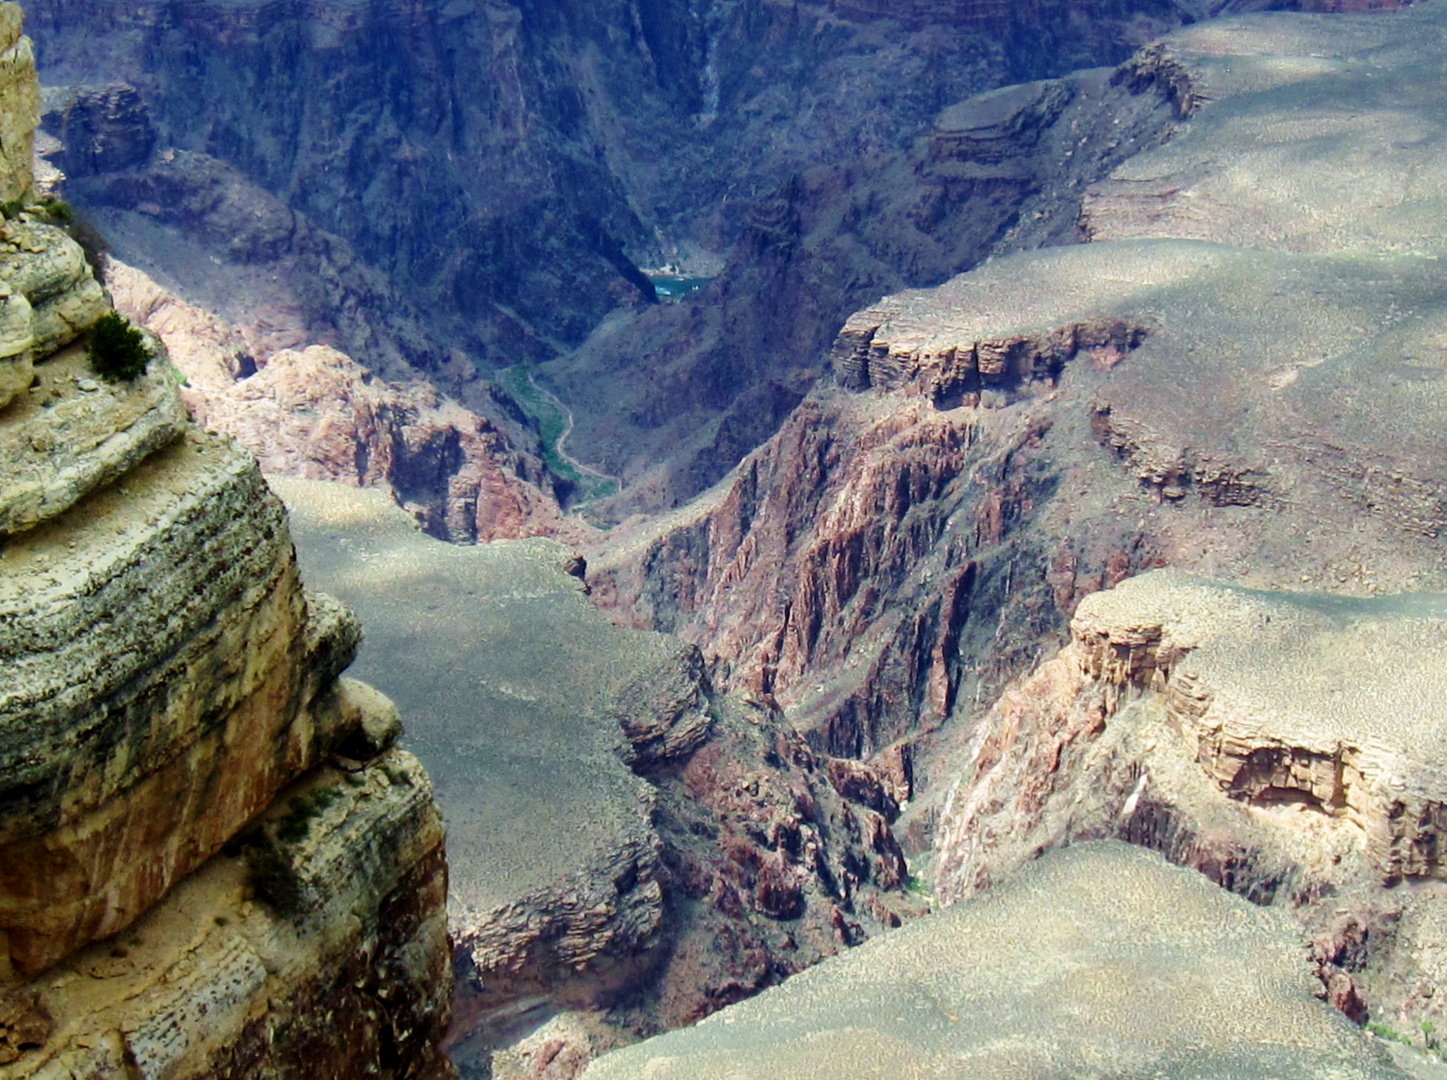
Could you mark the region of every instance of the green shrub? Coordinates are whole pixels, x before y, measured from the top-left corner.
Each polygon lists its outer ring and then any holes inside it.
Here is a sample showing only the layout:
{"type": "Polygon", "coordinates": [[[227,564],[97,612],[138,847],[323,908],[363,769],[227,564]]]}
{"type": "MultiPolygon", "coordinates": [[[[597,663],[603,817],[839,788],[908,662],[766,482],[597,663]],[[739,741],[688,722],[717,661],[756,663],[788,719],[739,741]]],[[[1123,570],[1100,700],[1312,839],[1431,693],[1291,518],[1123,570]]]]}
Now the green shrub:
{"type": "Polygon", "coordinates": [[[5,219],[10,220],[16,219],[25,208],[24,200],[10,200],[0,203],[0,213],[5,219]]]}
{"type": "Polygon", "coordinates": [[[50,223],[61,226],[71,225],[75,220],[75,213],[69,204],[59,199],[42,201],[45,217],[50,223]]]}
{"type": "Polygon", "coordinates": [[[304,839],[309,833],[311,822],[341,797],[341,793],[333,787],[326,787],[298,797],[293,801],[286,815],[282,817],[277,826],[276,835],[279,840],[286,843],[296,843],[304,839]]]}
{"type": "Polygon", "coordinates": [[[140,331],[130,325],[123,315],[113,311],[101,317],[90,330],[90,353],[92,367],[99,376],[110,382],[134,380],[144,373],[152,356],[140,331]]]}

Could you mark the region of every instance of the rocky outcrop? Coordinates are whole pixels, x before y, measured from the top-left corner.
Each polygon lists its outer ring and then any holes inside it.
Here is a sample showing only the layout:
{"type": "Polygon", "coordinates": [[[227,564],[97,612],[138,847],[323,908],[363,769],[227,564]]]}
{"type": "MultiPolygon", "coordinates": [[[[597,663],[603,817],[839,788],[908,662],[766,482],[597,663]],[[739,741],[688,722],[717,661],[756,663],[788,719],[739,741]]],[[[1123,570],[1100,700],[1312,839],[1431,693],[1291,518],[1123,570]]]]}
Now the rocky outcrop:
{"type": "Polygon", "coordinates": [[[235,438],[253,454],[267,473],[385,487],[432,535],[458,543],[582,531],[564,519],[546,479],[497,427],[423,383],[400,384],[384,381],[343,353],[321,345],[254,356],[244,336],[224,320],[164,290],[144,274],[113,259],[108,276],[118,309],[159,335],[188,383],[180,395],[202,426],[235,438]]]}
{"type": "MultiPolygon", "coordinates": [[[[459,548],[425,537],[382,493],[311,481],[280,480],[308,579],[332,586],[359,610],[370,631],[357,670],[396,698],[407,713],[416,749],[435,778],[450,827],[451,919],[459,981],[456,1057],[463,1065],[485,1063],[497,1047],[516,1040],[519,1014],[545,1019],[551,1011],[597,1013],[614,1042],[695,1020],[922,910],[904,891],[908,873],[883,803],[873,809],[867,782],[834,781],[826,759],[808,748],[769,701],[722,694],[713,687],[698,651],[664,635],[617,630],[589,603],[575,557],[551,540],[535,539],[459,548]]],[[[610,1043],[572,1033],[552,1049],[577,1065],[610,1043]]]]}
{"type": "MultiPolygon", "coordinates": [[[[92,276],[80,247],[58,228],[35,221],[33,216],[22,212],[0,225],[0,376],[0,409],[33,386],[33,357],[49,355],[75,339],[108,308],[102,289],[92,276]]],[[[42,212],[39,206],[30,208],[39,216],[42,212]]]]}
{"type": "Polygon", "coordinates": [[[32,1016],[45,1018],[43,1026],[16,1036],[19,1056],[0,1055],[0,1076],[50,1076],[57,1068],[77,1077],[104,1077],[138,1068],[142,1075],[242,1078],[262,1075],[362,1077],[386,1068],[401,1076],[436,1077],[452,1075],[438,1048],[451,997],[445,919],[446,870],[440,824],[425,774],[412,756],[393,749],[357,773],[324,770],[282,796],[260,826],[270,836],[264,861],[221,855],[183,882],[159,905],[115,939],[79,951],[28,985],[32,1016]]]}
{"type": "Polygon", "coordinates": [[[935,896],[948,905],[1005,879],[1041,850],[1083,839],[1117,837],[1150,847],[1259,903],[1288,905],[1317,942],[1325,993],[1353,1019],[1386,1018],[1390,1027],[1438,1019],[1427,992],[1441,975],[1430,960],[1438,931],[1416,907],[1439,903],[1443,872],[1437,858],[1443,818],[1439,740],[1441,599],[1424,595],[1408,601],[1351,600],[1235,589],[1168,571],[1156,571],[1084,599],[1075,614],[1071,645],[1006,694],[973,733],[936,833],[935,896]],[[1387,923],[1411,928],[1399,935],[1387,923]]]}
{"type": "Polygon", "coordinates": [[[6,226],[10,251],[0,254],[11,309],[31,312],[26,345],[34,372],[0,416],[0,1077],[147,1075],[178,1078],[327,1075],[435,1078],[453,1075],[439,1049],[451,1010],[445,918],[446,869],[441,822],[420,764],[393,746],[400,728],[395,711],[376,691],[340,677],[361,638],[355,618],[335,600],[303,590],[281,505],[246,452],[187,423],[175,371],[153,338],[147,372],[133,379],[102,380],[83,344],[64,346],[110,309],[77,245],[58,230],[31,220],[48,212],[36,204],[6,226]]]}
{"type": "Polygon", "coordinates": [[[19,4],[7,3],[0,11],[0,93],[6,104],[3,110],[4,126],[0,131],[0,201],[9,201],[22,198],[30,192],[32,178],[33,135],[39,119],[40,98],[31,40],[22,34],[22,13],[19,4]]]}
{"type": "Polygon", "coordinates": [[[688,1030],[674,1032],[601,1057],[584,1075],[590,1080],[634,1078],[808,1078],[831,1074],[878,1078],[900,1075],[1065,1077],[1104,1067],[1127,1079],[1165,1075],[1383,1078],[1404,1076],[1367,1037],[1313,997],[1313,980],[1286,915],[1249,904],[1142,850],[1105,842],[1052,853],[991,893],[861,946],[688,1030]]]}
{"type": "Polygon", "coordinates": [[[156,135],[145,104],[134,87],[122,83],[99,88],[89,88],[67,104],[60,118],[58,135],[64,146],[62,161],[65,175],[76,178],[126,170],[147,163],[155,147],[156,135]]]}

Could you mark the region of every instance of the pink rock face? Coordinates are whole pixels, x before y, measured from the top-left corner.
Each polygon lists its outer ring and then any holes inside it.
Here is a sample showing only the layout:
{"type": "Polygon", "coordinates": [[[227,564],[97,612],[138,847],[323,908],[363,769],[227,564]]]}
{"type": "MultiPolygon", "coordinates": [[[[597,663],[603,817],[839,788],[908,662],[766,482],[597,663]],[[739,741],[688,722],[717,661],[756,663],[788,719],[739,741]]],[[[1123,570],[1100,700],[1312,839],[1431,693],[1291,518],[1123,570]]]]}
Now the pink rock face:
{"type": "Polygon", "coordinates": [[[256,456],[265,472],[365,486],[386,485],[431,535],[460,543],[563,533],[580,528],[564,518],[552,493],[518,475],[521,460],[502,431],[425,383],[401,384],[384,381],[337,349],[320,345],[281,350],[255,360],[242,333],[220,318],[171,295],[139,271],[115,263],[109,279],[119,309],[160,336],[189,383],[182,395],[198,421],[210,430],[231,435],[256,456]]]}

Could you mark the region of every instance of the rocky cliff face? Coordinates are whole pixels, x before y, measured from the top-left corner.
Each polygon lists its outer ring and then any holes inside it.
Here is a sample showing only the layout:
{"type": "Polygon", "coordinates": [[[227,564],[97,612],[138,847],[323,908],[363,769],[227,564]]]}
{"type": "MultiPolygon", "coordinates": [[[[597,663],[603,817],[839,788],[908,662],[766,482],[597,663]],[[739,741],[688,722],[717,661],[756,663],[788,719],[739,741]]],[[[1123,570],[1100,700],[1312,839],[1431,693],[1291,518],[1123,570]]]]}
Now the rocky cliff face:
{"type": "MultiPolygon", "coordinates": [[[[302,590],[281,504],[267,489],[251,456],[194,428],[179,400],[176,374],[163,353],[134,381],[100,379],[79,337],[109,308],[79,249],[33,202],[5,225],[0,275],[5,281],[9,372],[23,371],[0,414],[0,657],[0,1076],[109,1076],[120,1070],[177,1077],[313,1075],[321,1062],[337,1075],[445,1076],[439,1045],[449,1014],[442,830],[426,776],[410,756],[391,746],[400,727],[391,705],[364,685],[338,678],[358,647],[359,625],[336,601],[302,590]]],[[[18,26],[19,10],[7,4],[4,24],[18,26]]]]}
{"type": "Polygon", "coordinates": [[[617,530],[591,562],[596,593],[637,624],[670,626],[721,659],[719,678],[773,693],[816,746],[865,755],[912,744],[916,777],[932,795],[909,810],[918,840],[940,812],[939,888],[950,899],[1002,881],[1042,849],[1087,836],[1118,836],[1155,847],[1254,899],[1297,905],[1319,962],[1325,995],[1355,1019],[1376,1016],[1395,1027],[1434,1023],[1438,830],[1433,742],[1435,599],[1414,595],[1442,590],[1443,459],[1431,436],[1438,416],[1443,298],[1433,267],[1441,246],[1436,142],[1400,140],[1403,123],[1434,131],[1444,103],[1418,89],[1437,62],[1441,14],[1425,8],[1383,17],[1263,16],[1195,27],[1146,50],[1112,77],[1120,86],[1157,87],[1183,119],[1174,138],[1129,160],[1085,195],[1081,222],[1089,243],[1001,259],[935,289],[900,293],[851,316],[830,353],[832,383],[814,389],[779,432],[701,500],[665,518],[617,530]],[[1200,615],[1191,590],[1161,597],[1145,584],[1082,602],[1082,597],[1152,565],[1180,566],[1257,593],[1212,586],[1223,603],[1200,615]],[[1052,634],[1074,613],[1076,640],[1057,661],[1052,634]],[[1013,671],[1035,671],[984,714],[1013,671]],[[1134,600],[1150,592],[1162,601],[1147,614],[1134,600]],[[1333,168],[1307,166],[1307,146],[1333,168]],[[1391,200],[1367,194],[1401,182],[1391,200]]]}
{"type": "Polygon", "coordinates": [[[939,899],[953,903],[1004,879],[1039,850],[1085,838],[1117,837],[1157,849],[1242,896],[1290,909],[1307,930],[1327,998],[1353,1018],[1411,1030],[1440,1022],[1432,991],[1443,974],[1434,960],[1441,932],[1427,913],[1441,903],[1438,686],[1441,597],[1352,600],[1231,588],[1169,571],[1156,571],[1084,599],[1076,613],[1069,646],[1005,695],[973,733],[939,825],[935,879],[939,899]]]}
{"type": "MultiPolygon", "coordinates": [[[[978,680],[1024,662],[1084,593],[1159,561],[1280,587],[1308,580],[1354,591],[1425,587],[1441,578],[1434,546],[1439,456],[1416,424],[1435,408],[1435,324],[1440,300],[1423,261],[1402,257],[1369,274],[1353,259],[1269,251],[1287,224],[1252,233],[1252,248],[1153,239],[1092,243],[1000,260],[937,289],[900,294],[851,317],[831,352],[832,384],[813,391],[776,436],[702,500],[653,524],[620,529],[591,562],[598,594],[641,623],[675,628],[734,666],[735,676],[772,693],[834,749],[871,749],[973,700],[978,680]]],[[[1330,64],[1319,75],[1274,58],[1258,83],[1218,55],[1229,47],[1291,56],[1323,49],[1384,48],[1380,77],[1413,83],[1417,69],[1405,16],[1348,23],[1300,16],[1187,31],[1120,71],[1118,82],[1157,81],[1172,98],[1211,100],[1178,138],[1129,162],[1087,199],[1087,227],[1167,231],[1160,198],[1128,178],[1145,169],[1172,175],[1165,203],[1194,233],[1225,241],[1235,219],[1186,210],[1193,172],[1256,130],[1230,94],[1248,96],[1256,109],[1296,110],[1306,86],[1326,100],[1357,92],[1330,64]]],[[[1246,155],[1263,209],[1304,230],[1308,178],[1283,166],[1284,149],[1246,155]]],[[[1378,207],[1383,235],[1412,226],[1419,248],[1436,244],[1431,215],[1418,205],[1378,207]]],[[[1319,234],[1318,244],[1366,242],[1344,227],[1319,234]]],[[[1360,139],[1377,138],[1375,122],[1360,121],[1360,139]]],[[[1207,171],[1201,192],[1227,179],[1207,171]]]]}
{"type": "Polygon", "coordinates": [[[530,1076],[536,1054],[558,1063],[548,1076],[574,1076],[600,1049],[693,1021],[923,910],[905,890],[908,873],[893,833],[903,776],[812,752],[767,700],[716,691],[697,650],[665,635],[616,629],[590,604],[581,581],[582,563],[552,540],[535,539],[459,548],[424,536],[382,493],[311,481],[277,481],[292,510],[295,534],[308,579],[326,583],[358,608],[370,630],[357,670],[396,698],[410,716],[412,744],[435,777],[448,820],[452,873],[450,915],[460,984],[454,1053],[462,1067],[499,1076],[530,1076]],[[506,1049],[541,1024],[532,1044],[506,1049]]]}
{"type": "Polygon", "coordinates": [[[39,95],[31,43],[22,33],[22,22],[18,6],[7,9],[5,24],[0,29],[0,84],[8,107],[4,111],[6,126],[0,137],[0,193],[6,202],[27,194],[31,179],[31,160],[33,152],[33,134],[38,122],[39,95]]]}
{"type": "Polygon", "coordinates": [[[170,293],[140,271],[112,259],[107,277],[118,309],[160,336],[187,382],[181,397],[201,425],[239,440],[269,473],[384,487],[433,535],[459,543],[544,534],[568,534],[579,530],[563,518],[548,479],[535,459],[516,451],[503,430],[422,382],[385,382],[338,350],[320,345],[253,354],[245,335],[225,320],[170,293]]]}
{"type": "Polygon", "coordinates": [[[579,358],[548,377],[577,417],[571,450],[633,490],[592,513],[609,517],[676,504],[706,487],[775,429],[820,372],[815,359],[849,311],[899,287],[933,284],[979,261],[1032,197],[1029,221],[1073,232],[1075,215],[1050,214],[1160,128],[1137,115],[1077,159],[1075,145],[1107,108],[1089,78],[1030,110],[1020,143],[983,169],[930,130],[942,110],[993,86],[1119,60],[1154,33],[1216,12],[1223,4],[1193,0],[893,6],[715,0],[670,4],[487,3],[476,7],[148,3],[126,11],[78,0],[37,0],[50,117],[72,198],[94,215],[123,258],[269,343],[267,350],[328,343],[394,381],[418,372],[502,429],[519,452],[537,452],[476,371],[551,360],[587,343],[579,358]],[[679,311],[664,305],[639,267],[667,263],[723,281],[679,311]]]}
{"type": "Polygon", "coordinates": [[[828,161],[803,171],[751,211],[747,234],[718,278],[702,294],[609,325],[570,357],[546,368],[546,376],[578,413],[576,444],[623,478],[623,493],[593,509],[619,517],[675,506],[710,486],[777,427],[825,368],[821,361],[850,314],[902,288],[937,284],[995,254],[1076,240],[1081,193],[1120,162],[1166,137],[1176,116],[1171,101],[1153,84],[1128,85],[1103,69],[1063,79],[1008,87],[950,105],[902,152],[859,160],[828,161]],[[648,370],[648,379],[619,378],[620,371],[648,370]]]}
{"type": "Polygon", "coordinates": [[[741,233],[731,206],[778,185],[802,164],[900,147],[943,106],[991,85],[1120,58],[1145,35],[1205,9],[1153,1],[1095,11],[1029,2],[992,14],[959,4],[900,10],[814,4],[792,7],[749,0],[660,6],[624,0],[581,8],[554,0],[473,8],[324,5],[295,10],[264,2],[199,8],[160,1],[124,11],[67,0],[42,0],[33,14],[49,82],[68,85],[129,81],[149,100],[171,146],[218,156],[354,247],[360,255],[435,308],[439,322],[476,344],[500,333],[577,344],[607,310],[653,293],[630,260],[656,259],[680,241],[718,249],[741,233]],[[113,43],[102,58],[78,26],[113,43]],[[314,107],[323,86],[329,106],[314,107]],[[838,95],[843,78],[856,92],[838,95]]]}

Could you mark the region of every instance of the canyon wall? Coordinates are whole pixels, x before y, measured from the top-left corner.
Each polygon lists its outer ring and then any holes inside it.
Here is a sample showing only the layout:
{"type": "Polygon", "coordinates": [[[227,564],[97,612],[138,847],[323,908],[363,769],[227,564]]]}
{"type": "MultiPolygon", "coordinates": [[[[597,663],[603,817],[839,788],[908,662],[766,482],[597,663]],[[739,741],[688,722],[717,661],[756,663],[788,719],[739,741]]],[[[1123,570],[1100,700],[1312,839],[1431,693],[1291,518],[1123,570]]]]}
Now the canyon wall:
{"type": "MultiPolygon", "coordinates": [[[[1385,119],[1401,108],[1389,97],[1340,138],[1342,173],[1289,168],[1294,143],[1257,145],[1246,103],[1285,124],[1308,91],[1325,103],[1360,96],[1346,69],[1291,57],[1377,54],[1376,77],[1404,92],[1432,62],[1412,41],[1421,12],[1376,16],[1263,16],[1184,31],[1118,70],[1112,82],[1159,90],[1186,119],[1178,136],[1129,160],[1087,193],[1082,223],[1094,242],[998,259],[937,289],[899,293],[850,317],[831,351],[832,379],[811,392],[777,434],[706,495],[674,514],[618,528],[590,559],[596,593],[625,620],[680,632],[726,664],[725,677],[773,693],[821,747],[864,754],[992,698],[1009,674],[1048,654],[1079,596],[1149,566],[1169,564],[1276,588],[1309,583],[1353,592],[1432,588],[1443,579],[1433,539],[1440,527],[1441,453],[1430,443],[1441,300],[1424,259],[1391,255],[1373,273],[1352,255],[1386,239],[1427,255],[1441,245],[1432,204],[1434,144],[1367,154],[1387,141],[1385,119]],[[1351,193],[1385,168],[1425,177],[1416,202],[1355,207],[1351,193]],[[1250,182],[1219,166],[1224,148],[1241,147],[1250,182]],[[1313,233],[1314,199],[1326,184],[1331,221],[1313,233]],[[1273,57],[1245,67],[1228,59],[1236,53],[1273,57]],[[1235,197],[1254,200],[1250,215],[1229,209],[1235,197]]],[[[1424,124],[1441,106],[1420,104],[1424,124]]]]}
{"type": "MultiPolygon", "coordinates": [[[[1108,108],[1089,79],[1056,133],[981,170],[948,149],[958,103],[980,90],[1121,59],[1150,36],[1223,7],[1203,0],[888,6],[729,0],[663,5],[627,0],[578,7],[558,1],[472,5],[182,4],[159,0],[123,10],[82,0],[37,0],[35,15],[55,162],[68,176],[67,195],[97,221],[121,258],[248,333],[258,362],[278,350],[328,344],[390,381],[407,381],[418,374],[505,433],[516,455],[545,457],[526,428],[539,417],[487,382],[486,372],[521,363],[541,366],[582,346],[580,358],[543,378],[575,416],[569,451],[631,490],[590,510],[597,521],[676,504],[708,486],[775,429],[821,371],[815,357],[850,311],[896,288],[934,284],[980,261],[1022,212],[1036,234],[1074,229],[1073,215],[1052,213],[1161,126],[1138,116],[1074,160],[1072,148],[1108,108]],[[724,280],[681,305],[662,304],[642,265],[724,280]]],[[[1064,101],[1058,91],[1037,110],[1036,125],[1049,129],[1064,101]]]]}
{"type": "Polygon", "coordinates": [[[180,396],[200,425],[240,441],[269,474],[332,480],[355,486],[384,486],[429,534],[458,543],[537,535],[572,535],[583,530],[564,518],[540,462],[516,448],[503,429],[415,378],[403,384],[384,380],[343,353],[324,344],[269,352],[253,351],[244,332],[213,313],[181,299],[138,270],[112,259],[108,265],[108,283],[118,309],[162,338],[186,382],[180,396]]]}
{"type": "Polygon", "coordinates": [[[942,107],[989,86],[1121,58],[1145,37],[1200,12],[1190,3],[1113,4],[1104,12],[1043,3],[1012,5],[1001,21],[957,4],[917,11],[740,1],[662,5],[622,0],[582,8],[549,0],[472,7],[255,3],[206,7],[159,2],[124,10],[69,0],[40,0],[32,16],[49,84],[126,82],[138,87],[163,127],[163,144],[220,158],[350,245],[424,305],[458,340],[500,348],[580,342],[607,310],[653,296],[633,262],[672,256],[667,246],[685,241],[719,252],[741,233],[736,206],[776,187],[806,163],[899,149],[942,107]],[[91,41],[107,40],[104,58],[91,41]]]}
{"type": "Polygon", "coordinates": [[[1421,90],[1441,60],[1441,11],[1425,7],[1382,15],[1265,15],[1199,25],[1164,38],[1109,76],[1115,86],[1163,96],[1176,115],[1173,137],[1124,161],[1080,201],[1083,243],[998,258],[937,288],[899,292],[850,316],[829,353],[831,378],[812,390],[778,433],[702,497],[674,513],[618,527],[590,558],[590,582],[621,621],[666,627],[701,644],[721,683],[772,695],[816,748],[912,763],[917,797],[896,827],[908,851],[935,848],[937,898],[949,903],[997,886],[1045,849],[1110,836],[1155,848],[1255,901],[1293,907],[1310,942],[1324,995],[1351,1018],[1429,1034],[1437,1019],[1440,878],[1435,703],[1447,463],[1433,435],[1441,414],[1445,297],[1434,268],[1443,244],[1439,124],[1447,103],[1421,90]],[[1211,579],[1179,588],[1128,576],[1166,565],[1211,579]],[[1074,643],[1054,658],[1072,615],[1074,643]]]}
{"type": "MultiPolygon", "coordinates": [[[[5,403],[0,411],[0,806],[0,1076],[109,1076],[121,1071],[176,1077],[337,1075],[451,1076],[439,1049],[450,1011],[443,833],[428,779],[414,758],[394,746],[401,724],[387,699],[341,674],[356,652],[361,628],[340,603],[302,588],[282,508],[247,453],[194,427],[178,397],[178,375],[161,351],[135,379],[100,375],[84,334],[110,307],[76,243],[54,224],[49,206],[26,198],[3,225],[0,271],[5,295],[5,403]]],[[[36,95],[33,72],[29,91],[4,100],[26,111],[36,95]]],[[[19,9],[9,3],[0,17],[18,28],[19,9]]]]}
{"type": "Polygon", "coordinates": [[[1359,1024],[1369,1018],[1394,1030],[1425,1031],[1440,1022],[1441,930],[1434,913],[1445,895],[1441,861],[1440,644],[1444,608],[1441,594],[1355,599],[1245,590],[1163,569],[1082,600],[1066,648],[1008,691],[973,730],[950,786],[936,840],[935,888],[941,903],[956,903],[1006,880],[1040,850],[1108,836],[1152,848],[1256,903],[1277,905],[1300,922],[1326,998],[1359,1024]]]}
{"type": "Polygon", "coordinates": [[[304,571],[355,606],[369,630],[356,670],[395,698],[409,717],[410,744],[434,777],[449,824],[450,914],[459,990],[452,1054],[468,1076],[490,1068],[495,1076],[574,1076],[600,1050],[693,1021],[922,912],[893,830],[906,780],[903,772],[832,759],[811,750],[768,700],[715,689],[698,650],[665,635],[617,629],[588,601],[581,559],[543,537],[459,548],[423,535],[382,492],[286,478],[274,482],[287,501],[304,571]]]}

